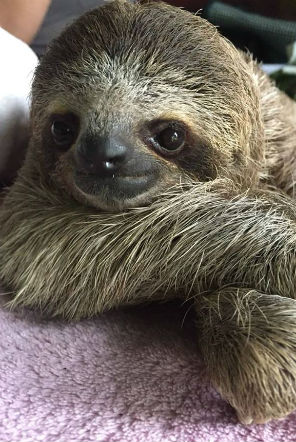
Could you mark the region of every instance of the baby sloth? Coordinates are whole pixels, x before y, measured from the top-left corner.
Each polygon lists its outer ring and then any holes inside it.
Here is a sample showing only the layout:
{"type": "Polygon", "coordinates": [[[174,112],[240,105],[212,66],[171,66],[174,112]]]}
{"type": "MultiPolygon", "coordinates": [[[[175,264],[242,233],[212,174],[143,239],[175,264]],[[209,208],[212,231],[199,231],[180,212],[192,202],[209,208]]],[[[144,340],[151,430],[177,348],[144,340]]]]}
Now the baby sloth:
{"type": "Polygon", "coordinates": [[[123,1],[115,1],[87,13],[64,31],[52,44],[37,69],[32,91],[32,136],[26,159],[16,181],[7,193],[0,214],[0,277],[13,294],[10,305],[35,307],[50,315],[62,315],[69,319],[87,317],[121,305],[179,296],[194,303],[197,314],[199,345],[212,382],[225,399],[235,408],[241,423],[258,423],[285,416],[296,408],[296,207],[294,202],[296,149],[295,105],[276,88],[248,55],[240,53],[207,22],[199,17],[162,3],[131,4],[123,1]]]}

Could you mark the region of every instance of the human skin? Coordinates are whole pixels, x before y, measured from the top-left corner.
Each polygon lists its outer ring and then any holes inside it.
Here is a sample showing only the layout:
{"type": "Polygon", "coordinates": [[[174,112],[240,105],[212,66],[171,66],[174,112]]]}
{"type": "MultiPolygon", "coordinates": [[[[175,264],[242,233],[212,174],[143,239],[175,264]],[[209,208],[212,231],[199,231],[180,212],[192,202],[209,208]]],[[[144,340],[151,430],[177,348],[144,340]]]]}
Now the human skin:
{"type": "Polygon", "coordinates": [[[30,43],[33,39],[39,28],[50,4],[51,0],[1,0],[0,5],[0,26],[15,36],[27,43],[30,43]]]}

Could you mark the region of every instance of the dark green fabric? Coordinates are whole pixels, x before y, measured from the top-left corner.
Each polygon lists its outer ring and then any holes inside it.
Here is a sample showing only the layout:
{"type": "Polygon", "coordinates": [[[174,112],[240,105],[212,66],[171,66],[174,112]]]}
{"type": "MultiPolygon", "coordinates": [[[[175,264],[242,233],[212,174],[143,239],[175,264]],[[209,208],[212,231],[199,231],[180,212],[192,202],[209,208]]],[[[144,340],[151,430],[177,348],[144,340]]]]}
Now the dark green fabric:
{"type": "Polygon", "coordinates": [[[220,31],[234,43],[238,47],[249,50],[257,59],[266,63],[283,63],[287,61],[286,50],[287,45],[296,41],[296,22],[270,18],[247,12],[236,7],[231,6],[218,1],[213,1],[208,4],[202,15],[211,22],[219,27],[220,31]]]}
{"type": "Polygon", "coordinates": [[[292,98],[296,100],[296,42],[292,43],[294,44],[288,46],[287,53],[289,57],[289,61],[287,65],[283,66],[283,68],[273,73],[271,76],[275,81],[278,87],[285,92],[292,98]]]}

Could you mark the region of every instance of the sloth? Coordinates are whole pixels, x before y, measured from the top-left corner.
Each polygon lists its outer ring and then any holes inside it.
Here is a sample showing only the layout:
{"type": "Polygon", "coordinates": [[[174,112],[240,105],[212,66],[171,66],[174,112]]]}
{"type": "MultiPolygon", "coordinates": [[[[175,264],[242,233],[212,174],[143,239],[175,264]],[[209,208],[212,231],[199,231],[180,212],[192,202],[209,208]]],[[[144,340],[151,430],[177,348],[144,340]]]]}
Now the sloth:
{"type": "Polygon", "coordinates": [[[88,12],[72,24],[51,44],[36,71],[32,87],[31,138],[25,161],[13,185],[6,191],[0,214],[0,277],[10,294],[9,306],[39,309],[44,314],[76,320],[98,314],[112,308],[153,300],[166,300],[179,296],[195,308],[197,321],[196,339],[212,384],[235,409],[239,419],[243,424],[260,423],[285,416],[296,408],[296,208],[294,199],[296,148],[296,108],[293,102],[275,87],[249,54],[241,53],[203,18],[159,2],[131,3],[118,0],[88,12]]]}

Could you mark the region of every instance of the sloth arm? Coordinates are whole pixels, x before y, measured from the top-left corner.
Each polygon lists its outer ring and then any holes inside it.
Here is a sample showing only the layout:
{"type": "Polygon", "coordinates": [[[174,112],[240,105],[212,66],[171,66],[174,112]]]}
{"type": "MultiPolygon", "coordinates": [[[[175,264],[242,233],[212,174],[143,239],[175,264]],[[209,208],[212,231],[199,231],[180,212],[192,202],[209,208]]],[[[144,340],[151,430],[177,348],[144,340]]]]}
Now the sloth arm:
{"type": "Polygon", "coordinates": [[[255,290],[228,287],[201,298],[195,305],[198,320],[197,322],[199,346],[211,382],[225,399],[236,409],[239,420],[244,424],[263,423],[273,419],[282,418],[296,409],[296,301],[293,299],[262,293],[255,290]]]}
{"type": "MultiPolygon", "coordinates": [[[[165,264],[157,277],[167,289],[183,290],[185,298],[192,301],[197,315],[198,343],[212,384],[235,409],[242,424],[261,423],[286,416],[296,408],[296,332],[296,311],[295,288],[296,262],[296,208],[294,200],[284,194],[258,190],[250,190],[243,193],[232,183],[220,179],[208,184],[197,184],[168,200],[164,199],[163,206],[159,203],[158,223],[159,235],[153,238],[151,245],[163,247],[160,242],[170,244],[162,257],[165,264]]],[[[155,266],[162,265],[160,257],[155,266]]]]}
{"type": "MultiPolygon", "coordinates": [[[[198,275],[190,290],[197,316],[197,322],[199,347],[211,382],[221,394],[236,410],[239,420],[244,424],[263,423],[273,419],[284,417],[296,409],[296,325],[295,275],[296,265],[296,222],[295,202],[287,196],[270,192],[256,191],[229,196],[222,202],[220,198],[228,187],[222,182],[211,184],[209,190],[200,199],[208,209],[200,210],[197,224],[183,234],[188,244],[195,237],[203,254],[196,265],[198,275]],[[212,291],[208,283],[212,284],[212,291]]],[[[182,257],[186,257],[185,248],[182,257]]]]}
{"type": "Polygon", "coordinates": [[[178,192],[170,198],[166,196],[153,206],[150,215],[150,231],[142,235],[146,250],[143,257],[154,256],[153,272],[161,269],[155,279],[169,289],[184,287],[184,294],[188,296],[192,294],[220,288],[230,284],[240,287],[256,289],[266,293],[295,298],[294,280],[296,273],[296,206],[294,200],[284,194],[258,190],[254,190],[241,193],[232,182],[216,180],[209,184],[195,184],[183,192],[178,192]]]}
{"type": "Polygon", "coordinates": [[[278,295],[291,298],[295,297],[294,280],[296,273],[296,217],[295,202],[287,196],[270,192],[256,191],[242,193],[231,181],[216,180],[211,183],[190,183],[173,187],[149,206],[131,210],[123,214],[101,213],[73,204],[73,200],[27,180],[21,174],[6,196],[0,212],[0,235],[1,239],[0,274],[6,284],[14,289],[15,296],[12,304],[32,305],[41,304],[52,306],[52,312],[69,317],[88,316],[122,304],[138,303],[146,299],[155,299],[176,294],[198,299],[200,293],[211,292],[227,286],[257,290],[267,294],[278,295]],[[89,294],[84,296],[86,286],[89,294]]]}

